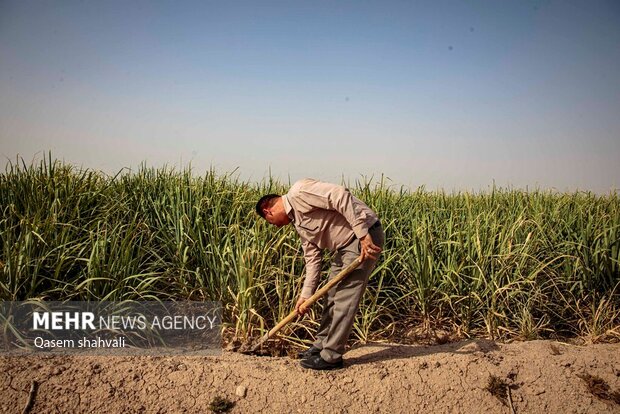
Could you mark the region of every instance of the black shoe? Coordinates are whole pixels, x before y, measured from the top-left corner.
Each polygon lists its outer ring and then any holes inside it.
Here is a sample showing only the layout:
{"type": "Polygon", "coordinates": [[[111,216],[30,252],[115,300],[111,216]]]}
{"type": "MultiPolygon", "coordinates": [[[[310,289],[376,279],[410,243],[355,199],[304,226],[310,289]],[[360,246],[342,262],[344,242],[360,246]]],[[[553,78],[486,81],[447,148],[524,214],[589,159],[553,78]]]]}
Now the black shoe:
{"type": "Polygon", "coordinates": [[[332,363],[325,361],[320,355],[316,355],[303,360],[302,360],[300,364],[302,367],[317,370],[328,370],[339,369],[343,368],[343,362],[342,358],[332,363]]]}
{"type": "Polygon", "coordinates": [[[321,350],[313,345],[309,348],[302,352],[298,352],[298,357],[301,359],[306,359],[310,357],[315,356],[320,354],[321,350]]]}

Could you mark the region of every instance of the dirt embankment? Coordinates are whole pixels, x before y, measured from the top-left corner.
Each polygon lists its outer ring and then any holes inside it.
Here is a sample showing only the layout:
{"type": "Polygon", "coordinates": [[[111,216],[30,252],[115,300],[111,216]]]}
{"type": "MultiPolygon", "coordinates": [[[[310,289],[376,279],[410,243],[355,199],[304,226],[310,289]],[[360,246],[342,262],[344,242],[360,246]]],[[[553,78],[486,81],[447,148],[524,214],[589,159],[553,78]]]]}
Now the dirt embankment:
{"type": "Polygon", "coordinates": [[[603,344],[579,346],[547,341],[537,341],[502,344],[484,340],[472,340],[436,346],[375,344],[352,349],[345,357],[345,369],[319,373],[301,368],[298,361],[287,358],[257,357],[225,352],[215,357],[77,357],[72,356],[0,358],[0,411],[20,414],[26,405],[33,380],[37,384],[30,413],[112,412],[120,413],[210,413],[214,397],[222,397],[231,402],[233,413],[364,413],[369,412],[392,413],[527,413],[620,413],[620,404],[612,400],[620,396],[620,344],[603,344]],[[607,401],[594,394],[612,398],[607,401]]]}

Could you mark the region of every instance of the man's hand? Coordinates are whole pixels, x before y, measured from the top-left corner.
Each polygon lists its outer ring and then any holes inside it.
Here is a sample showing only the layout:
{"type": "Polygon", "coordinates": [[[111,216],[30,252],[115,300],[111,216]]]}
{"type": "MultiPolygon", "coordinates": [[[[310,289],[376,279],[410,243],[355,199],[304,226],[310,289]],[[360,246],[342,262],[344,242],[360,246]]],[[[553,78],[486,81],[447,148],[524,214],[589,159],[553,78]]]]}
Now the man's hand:
{"type": "Polygon", "coordinates": [[[309,312],[309,310],[306,306],[302,306],[302,304],[308,299],[300,296],[295,306],[295,310],[299,313],[298,314],[303,316],[304,315],[309,312]]]}
{"type": "Polygon", "coordinates": [[[374,244],[371,236],[368,234],[360,239],[360,255],[363,261],[369,258],[374,259],[372,260],[377,260],[379,253],[381,253],[382,249],[374,244]]]}

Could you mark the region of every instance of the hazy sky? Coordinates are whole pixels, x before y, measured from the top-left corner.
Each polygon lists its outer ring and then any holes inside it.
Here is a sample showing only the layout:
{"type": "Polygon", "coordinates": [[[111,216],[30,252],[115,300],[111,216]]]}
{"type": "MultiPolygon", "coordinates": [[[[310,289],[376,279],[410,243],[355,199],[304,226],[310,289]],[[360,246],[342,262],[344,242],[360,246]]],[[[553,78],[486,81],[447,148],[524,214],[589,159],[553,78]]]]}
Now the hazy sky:
{"type": "Polygon", "coordinates": [[[18,154],[29,160],[49,150],[56,157],[81,166],[112,172],[146,162],[150,165],[192,165],[198,175],[211,166],[222,172],[237,170],[243,179],[261,180],[270,170],[274,176],[294,180],[305,176],[334,181],[384,174],[397,184],[454,190],[485,190],[491,185],[568,190],[582,189],[603,192],[620,187],[620,1],[436,1],[274,2],[196,1],[0,1],[0,145],[1,167],[18,154]]]}

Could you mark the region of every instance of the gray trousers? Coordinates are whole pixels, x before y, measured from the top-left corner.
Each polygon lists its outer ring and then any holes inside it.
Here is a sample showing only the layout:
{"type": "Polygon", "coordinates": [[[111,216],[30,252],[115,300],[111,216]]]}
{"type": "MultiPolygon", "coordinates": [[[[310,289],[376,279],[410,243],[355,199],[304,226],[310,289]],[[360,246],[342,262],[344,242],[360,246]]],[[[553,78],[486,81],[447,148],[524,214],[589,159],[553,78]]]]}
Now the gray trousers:
{"type": "MultiPolygon", "coordinates": [[[[335,286],[331,288],[323,299],[323,311],[320,325],[317,332],[315,341],[313,345],[321,350],[321,357],[328,362],[334,362],[340,359],[345,352],[345,347],[351,332],[360,301],[366,288],[369,277],[376,264],[375,260],[367,259],[355,270],[335,286]]],[[[349,245],[338,250],[332,260],[329,277],[329,281],[360,255],[360,243],[359,239],[354,239],[349,245]]],[[[368,231],[375,245],[383,247],[385,236],[381,224],[368,231]]]]}

